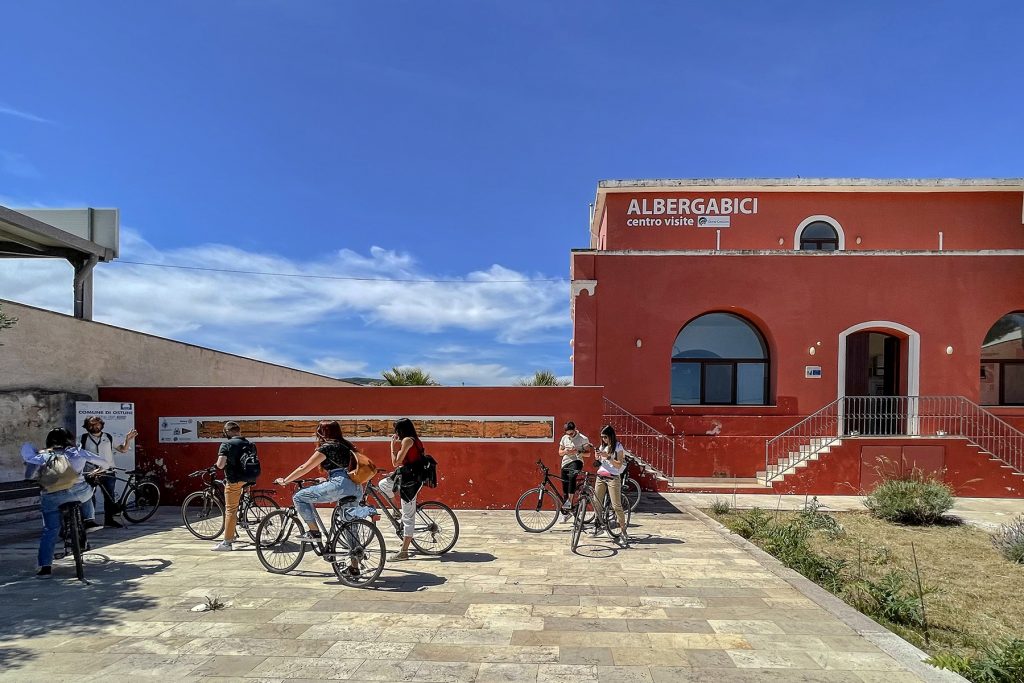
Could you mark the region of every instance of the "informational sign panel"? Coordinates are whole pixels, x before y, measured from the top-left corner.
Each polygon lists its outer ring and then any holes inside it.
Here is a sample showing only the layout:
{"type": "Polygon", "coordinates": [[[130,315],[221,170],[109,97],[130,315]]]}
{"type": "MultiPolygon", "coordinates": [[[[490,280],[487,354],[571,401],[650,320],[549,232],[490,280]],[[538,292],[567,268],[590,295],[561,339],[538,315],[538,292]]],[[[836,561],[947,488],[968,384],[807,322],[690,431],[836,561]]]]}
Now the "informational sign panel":
{"type": "MultiPolygon", "coordinates": [[[[135,441],[129,443],[126,453],[119,453],[115,448],[123,443],[127,434],[135,428],[135,414],[134,403],[106,402],[86,402],[78,401],[76,405],[76,443],[81,443],[82,436],[87,433],[83,426],[84,421],[88,418],[96,416],[100,417],[104,423],[103,431],[111,435],[113,442],[112,452],[115,466],[123,469],[130,470],[135,468],[135,441]]],[[[120,491],[122,485],[118,483],[117,490],[120,491]]],[[[97,496],[98,500],[102,501],[102,496],[97,496]]]]}
{"type": "MultiPolygon", "coordinates": [[[[223,441],[223,424],[229,420],[238,422],[243,436],[252,441],[279,442],[310,441],[320,419],[337,420],[347,438],[354,441],[389,441],[393,430],[394,416],[330,416],[257,416],[159,417],[159,443],[190,443],[223,441]]],[[[448,441],[495,441],[550,442],[555,438],[554,418],[549,416],[410,416],[421,438],[448,441]]]]}
{"type": "Polygon", "coordinates": [[[805,366],[805,378],[811,378],[820,379],[822,376],[822,371],[820,366],[805,366]]]}

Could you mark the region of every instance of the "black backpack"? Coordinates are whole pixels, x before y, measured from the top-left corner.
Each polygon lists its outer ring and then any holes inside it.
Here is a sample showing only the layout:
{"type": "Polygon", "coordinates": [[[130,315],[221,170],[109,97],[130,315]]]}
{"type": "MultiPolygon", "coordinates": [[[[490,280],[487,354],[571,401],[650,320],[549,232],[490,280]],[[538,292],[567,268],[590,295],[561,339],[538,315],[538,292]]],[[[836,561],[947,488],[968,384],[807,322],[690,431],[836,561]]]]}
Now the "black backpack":
{"type": "Polygon", "coordinates": [[[430,488],[436,488],[437,484],[437,462],[432,456],[424,452],[420,464],[419,478],[422,484],[430,488]]]}
{"type": "Polygon", "coordinates": [[[239,458],[239,463],[241,479],[250,482],[255,482],[261,473],[261,467],[257,452],[256,446],[247,440],[243,440],[244,442],[241,446],[241,452],[239,458]]]}

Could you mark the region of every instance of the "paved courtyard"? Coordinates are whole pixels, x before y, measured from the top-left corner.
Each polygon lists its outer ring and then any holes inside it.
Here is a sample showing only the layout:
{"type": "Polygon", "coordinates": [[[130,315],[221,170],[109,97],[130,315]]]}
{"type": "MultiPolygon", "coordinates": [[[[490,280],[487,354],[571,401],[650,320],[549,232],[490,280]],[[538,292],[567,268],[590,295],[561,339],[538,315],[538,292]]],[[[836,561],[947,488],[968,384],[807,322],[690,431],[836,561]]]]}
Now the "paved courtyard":
{"type": "Polygon", "coordinates": [[[691,509],[678,509],[656,496],[644,502],[650,511],[634,516],[634,547],[621,551],[605,540],[587,540],[577,556],[568,551],[568,524],[538,535],[522,533],[510,511],[460,512],[461,538],[454,551],[442,558],[422,558],[388,567],[372,591],[340,587],[328,565],[313,555],[293,575],[277,576],[264,572],[251,546],[231,553],[214,553],[182,527],[175,508],[164,508],[149,522],[123,530],[102,530],[92,534],[86,586],[76,582],[67,560],[56,563],[54,580],[33,579],[37,523],[7,526],[0,536],[0,679],[50,682],[149,678],[266,681],[333,679],[368,681],[536,681],[540,682],[695,681],[835,681],[896,683],[947,678],[914,668],[913,657],[890,656],[893,641],[840,618],[795,588],[787,572],[721,534],[691,509]],[[218,611],[192,612],[208,596],[230,604],[218,611]]]}

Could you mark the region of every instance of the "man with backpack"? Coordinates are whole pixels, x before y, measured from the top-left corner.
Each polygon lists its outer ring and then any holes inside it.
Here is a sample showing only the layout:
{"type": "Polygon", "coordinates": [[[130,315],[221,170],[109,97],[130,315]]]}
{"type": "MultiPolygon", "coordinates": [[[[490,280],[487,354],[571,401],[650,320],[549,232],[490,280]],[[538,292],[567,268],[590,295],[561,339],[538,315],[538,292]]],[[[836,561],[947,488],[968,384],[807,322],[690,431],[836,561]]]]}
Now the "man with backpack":
{"type": "Polygon", "coordinates": [[[243,488],[247,483],[255,482],[260,473],[260,465],[255,446],[241,435],[240,425],[232,420],[224,424],[223,431],[227,440],[220,446],[216,463],[217,468],[224,470],[224,519],[224,540],[212,547],[212,551],[230,551],[237,536],[237,513],[243,488]]]}
{"type": "Polygon", "coordinates": [[[82,434],[79,443],[79,447],[100,456],[105,462],[102,468],[105,472],[87,478],[100,487],[104,500],[104,526],[119,528],[124,526],[114,518],[120,512],[116,504],[115,492],[116,476],[111,470],[114,466],[114,453],[127,453],[129,443],[139,434],[134,429],[129,432],[119,446],[115,446],[113,436],[104,431],[105,424],[102,418],[98,416],[92,416],[85,419],[82,426],[86,433],[82,434]]]}

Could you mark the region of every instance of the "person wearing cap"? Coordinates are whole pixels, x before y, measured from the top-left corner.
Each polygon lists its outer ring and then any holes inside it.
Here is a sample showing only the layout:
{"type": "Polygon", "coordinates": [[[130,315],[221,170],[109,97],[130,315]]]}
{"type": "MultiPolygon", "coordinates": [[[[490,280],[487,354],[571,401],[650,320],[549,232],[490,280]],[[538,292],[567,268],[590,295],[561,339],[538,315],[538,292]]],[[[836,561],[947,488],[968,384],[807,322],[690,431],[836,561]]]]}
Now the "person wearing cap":
{"type": "Polygon", "coordinates": [[[564,523],[568,521],[568,514],[570,497],[576,491],[576,478],[583,467],[582,455],[592,449],[588,438],[579,431],[573,421],[567,421],[564,426],[564,434],[559,443],[559,454],[561,458],[561,474],[564,498],[561,521],[564,523]]]}
{"type": "Polygon", "coordinates": [[[224,470],[224,539],[212,547],[212,551],[231,551],[237,535],[237,514],[242,491],[247,482],[242,475],[241,457],[248,442],[241,434],[240,425],[233,421],[224,422],[223,431],[227,440],[219,446],[216,468],[224,470]]]}

